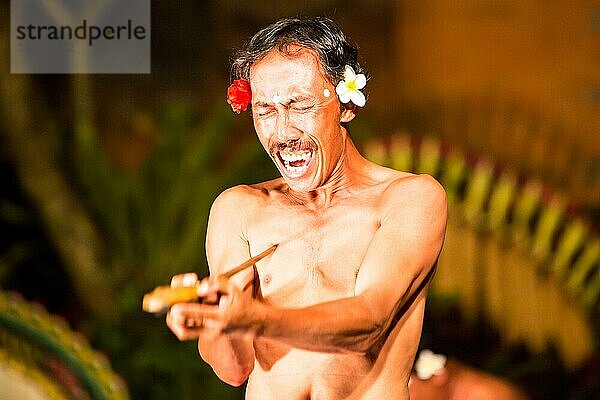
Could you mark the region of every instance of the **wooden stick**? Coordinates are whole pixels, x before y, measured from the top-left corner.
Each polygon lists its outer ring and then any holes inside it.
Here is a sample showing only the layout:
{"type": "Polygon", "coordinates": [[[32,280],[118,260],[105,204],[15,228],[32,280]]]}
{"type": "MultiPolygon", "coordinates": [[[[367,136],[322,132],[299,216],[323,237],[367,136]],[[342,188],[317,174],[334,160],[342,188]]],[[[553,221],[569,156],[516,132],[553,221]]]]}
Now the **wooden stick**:
{"type": "MultiPolygon", "coordinates": [[[[174,304],[182,302],[191,302],[198,301],[197,288],[199,281],[193,286],[185,286],[179,287],[161,286],[157,287],[151,292],[144,295],[142,305],[143,310],[150,313],[161,313],[166,311],[174,304]]],[[[278,245],[273,245],[264,251],[233,268],[218,276],[227,279],[244,270],[255,265],[255,263],[274,252],[278,245]]]]}
{"type": "Polygon", "coordinates": [[[220,275],[221,277],[230,278],[234,275],[254,265],[255,263],[274,252],[278,245],[274,245],[257,255],[244,262],[236,267],[220,275]]]}

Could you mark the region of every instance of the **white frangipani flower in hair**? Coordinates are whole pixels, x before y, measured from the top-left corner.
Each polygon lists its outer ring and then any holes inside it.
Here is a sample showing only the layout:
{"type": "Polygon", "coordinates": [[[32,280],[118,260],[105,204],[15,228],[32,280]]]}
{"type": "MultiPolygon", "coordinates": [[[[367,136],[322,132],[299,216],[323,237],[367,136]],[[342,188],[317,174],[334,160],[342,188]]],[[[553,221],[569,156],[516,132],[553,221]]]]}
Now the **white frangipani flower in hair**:
{"type": "Polygon", "coordinates": [[[344,75],[344,79],[340,81],[336,88],[336,93],[338,94],[339,98],[342,103],[347,103],[351,101],[357,106],[362,107],[366,104],[366,99],[364,95],[360,90],[366,86],[366,78],[364,74],[356,74],[352,67],[346,65],[344,75]]]}
{"type": "Polygon", "coordinates": [[[425,380],[430,378],[434,375],[438,375],[442,373],[446,363],[446,356],[439,354],[434,354],[431,350],[425,349],[420,352],[419,357],[415,364],[416,373],[419,379],[425,380]]]}

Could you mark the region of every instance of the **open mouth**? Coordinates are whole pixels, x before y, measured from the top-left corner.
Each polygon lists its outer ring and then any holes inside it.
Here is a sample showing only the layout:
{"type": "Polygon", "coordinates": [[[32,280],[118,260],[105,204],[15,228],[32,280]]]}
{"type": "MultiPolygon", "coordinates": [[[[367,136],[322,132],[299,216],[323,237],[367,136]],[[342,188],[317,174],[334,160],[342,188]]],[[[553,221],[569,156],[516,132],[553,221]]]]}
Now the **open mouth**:
{"type": "Polygon", "coordinates": [[[278,159],[283,166],[287,175],[294,178],[304,175],[308,170],[313,154],[313,150],[309,148],[304,148],[306,149],[292,150],[286,149],[276,152],[278,159]]]}

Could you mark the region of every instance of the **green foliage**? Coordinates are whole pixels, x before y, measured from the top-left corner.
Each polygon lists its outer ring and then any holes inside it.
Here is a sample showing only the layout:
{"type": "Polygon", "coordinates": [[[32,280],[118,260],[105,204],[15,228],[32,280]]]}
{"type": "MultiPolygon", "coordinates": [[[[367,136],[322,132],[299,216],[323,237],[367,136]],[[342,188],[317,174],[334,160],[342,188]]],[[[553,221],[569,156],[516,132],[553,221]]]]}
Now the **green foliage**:
{"type": "Polygon", "coordinates": [[[91,210],[95,216],[102,231],[107,246],[108,262],[114,266],[116,274],[124,281],[135,280],[145,286],[152,286],[169,278],[172,274],[192,270],[206,272],[203,245],[207,218],[210,204],[222,189],[236,183],[236,178],[253,163],[260,162],[261,149],[255,141],[238,145],[232,136],[236,121],[225,107],[216,107],[214,112],[198,127],[193,126],[193,115],[187,108],[174,106],[166,110],[158,119],[156,130],[162,133],[154,150],[147,158],[138,173],[128,173],[110,164],[96,141],[89,140],[90,135],[80,132],[77,137],[77,160],[76,171],[91,210]],[[228,164],[218,163],[223,157],[228,157],[228,164]],[[244,152],[237,150],[234,158],[231,153],[242,147],[244,152]]]}
{"type": "Polygon", "coordinates": [[[217,107],[199,126],[195,126],[193,113],[184,106],[171,106],[158,117],[154,131],[160,132],[155,148],[135,173],[125,171],[111,164],[93,133],[86,128],[77,130],[75,151],[77,162],[73,171],[104,240],[106,258],[113,277],[115,318],[110,320],[93,319],[87,324],[95,346],[108,352],[115,369],[124,375],[133,397],[143,399],[189,398],[218,399],[241,398],[241,390],[230,388],[218,381],[209,366],[202,362],[193,343],[179,343],[168,330],[163,321],[142,313],[140,303],[144,292],[159,284],[166,284],[173,274],[190,271],[205,275],[207,271],[204,250],[205,229],[210,206],[215,197],[226,187],[242,182],[248,170],[273,174],[273,168],[256,139],[248,135],[246,140],[239,140],[234,135],[239,123],[226,105],[217,107]]]}
{"type": "Polygon", "coordinates": [[[157,318],[137,312],[126,316],[126,320],[119,324],[99,319],[94,319],[90,328],[95,334],[95,347],[103,349],[109,353],[114,369],[126,378],[132,398],[137,399],[242,399],[243,389],[229,387],[218,380],[209,366],[202,361],[198,355],[195,342],[179,342],[167,329],[162,318],[157,318]]]}

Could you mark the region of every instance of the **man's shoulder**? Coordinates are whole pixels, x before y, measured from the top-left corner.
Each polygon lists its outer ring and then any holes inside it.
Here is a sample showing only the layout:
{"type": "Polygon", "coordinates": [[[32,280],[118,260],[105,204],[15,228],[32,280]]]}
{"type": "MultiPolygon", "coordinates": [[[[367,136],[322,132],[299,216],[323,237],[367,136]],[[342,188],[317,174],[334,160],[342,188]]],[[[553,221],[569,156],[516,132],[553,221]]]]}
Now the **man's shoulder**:
{"type": "Polygon", "coordinates": [[[251,208],[263,205],[270,195],[281,186],[281,179],[275,179],[273,180],[255,184],[242,184],[234,186],[225,190],[218,195],[213,204],[213,208],[238,209],[236,210],[251,208]]]}
{"type": "Polygon", "coordinates": [[[405,198],[412,198],[413,200],[426,197],[429,198],[445,198],[445,191],[441,184],[433,177],[427,174],[416,174],[398,171],[394,171],[388,178],[384,195],[391,199],[396,198],[402,199],[405,198]]]}
{"type": "Polygon", "coordinates": [[[382,198],[382,206],[389,209],[406,208],[410,205],[411,210],[415,207],[427,209],[430,211],[441,211],[441,209],[446,207],[446,196],[445,191],[441,184],[434,178],[427,174],[417,174],[395,171],[388,179],[382,198]]]}

